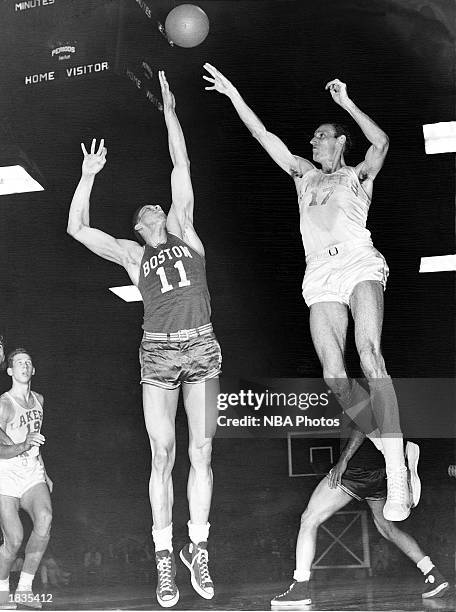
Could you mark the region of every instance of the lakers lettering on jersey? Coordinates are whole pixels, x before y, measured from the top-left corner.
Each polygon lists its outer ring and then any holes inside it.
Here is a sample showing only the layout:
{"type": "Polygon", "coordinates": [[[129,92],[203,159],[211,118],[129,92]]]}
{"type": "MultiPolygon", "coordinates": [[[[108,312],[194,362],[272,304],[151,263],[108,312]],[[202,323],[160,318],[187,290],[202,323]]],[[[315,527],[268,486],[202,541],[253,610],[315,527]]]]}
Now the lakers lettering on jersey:
{"type": "Polygon", "coordinates": [[[335,172],[328,174],[317,168],[308,171],[296,184],[300,213],[300,227],[306,255],[310,255],[339,243],[354,240],[364,239],[370,242],[370,232],[366,229],[367,216],[370,204],[370,198],[362,188],[355,170],[351,167],[345,166],[335,172]]]}
{"type": "MultiPolygon", "coordinates": [[[[7,392],[2,395],[2,398],[7,398],[13,410],[13,416],[7,424],[5,431],[15,444],[20,443],[24,441],[28,433],[32,432],[36,433],[40,433],[43,419],[43,409],[37,395],[31,390],[31,398],[30,407],[26,408],[17,401],[11,393],[7,392]]],[[[39,447],[33,447],[28,451],[26,451],[17,457],[36,457],[39,455],[39,447]]],[[[5,461],[13,461],[15,458],[4,460],[5,461]]]]}
{"type": "Polygon", "coordinates": [[[151,332],[169,333],[184,329],[191,329],[206,324],[210,321],[210,299],[206,280],[205,259],[175,235],[168,234],[166,243],[156,248],[146,244],[141,264],[138,287],[142,295],[144,306],[144,330],[151,332]]]}

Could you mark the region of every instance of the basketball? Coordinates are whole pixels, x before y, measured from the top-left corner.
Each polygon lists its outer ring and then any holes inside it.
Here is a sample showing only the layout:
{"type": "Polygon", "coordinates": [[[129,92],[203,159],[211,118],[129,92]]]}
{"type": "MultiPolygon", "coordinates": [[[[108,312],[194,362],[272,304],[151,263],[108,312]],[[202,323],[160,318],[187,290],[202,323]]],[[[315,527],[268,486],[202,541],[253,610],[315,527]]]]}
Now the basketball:
{"type": "Polygon", "coordinates": [[[204,41],[208,34],[209,30],[209,20],[205,12],[197,6],[189,4],[182,4],[171,10],[166,19],[165,24],[166,35],[170,41],[179,46],[187,48],[195,47],[204,41]]]}

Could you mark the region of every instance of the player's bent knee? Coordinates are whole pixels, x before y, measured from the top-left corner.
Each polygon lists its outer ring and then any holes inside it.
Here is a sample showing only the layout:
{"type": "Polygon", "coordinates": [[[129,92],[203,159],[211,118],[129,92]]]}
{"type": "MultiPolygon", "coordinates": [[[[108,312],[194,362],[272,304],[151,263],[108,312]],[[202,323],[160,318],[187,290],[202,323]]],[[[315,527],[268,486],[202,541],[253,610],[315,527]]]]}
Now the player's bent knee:
{"type": "Polygon", "coordinates": [[[40,536],[45,537],[49,535],[52,523],[52,511],[47,508],[40,510],[37,514],[35,518],[35,522],[34,527],[35,530],[40,536]]]}

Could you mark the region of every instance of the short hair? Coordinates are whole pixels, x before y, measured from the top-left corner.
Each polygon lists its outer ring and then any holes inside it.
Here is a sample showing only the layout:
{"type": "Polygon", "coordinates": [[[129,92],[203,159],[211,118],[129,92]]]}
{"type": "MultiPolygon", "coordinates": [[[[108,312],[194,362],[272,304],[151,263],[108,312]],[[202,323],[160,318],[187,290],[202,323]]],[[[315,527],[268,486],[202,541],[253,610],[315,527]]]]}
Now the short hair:
{"type": "Polygon", "coordinates": [[[348,153],[352,150],[354,142],[353,143],[353,138],[347,126],[343,124],[335,122],[328,122],[328,125],[332,126],[334,130],[334,134],[336,138],[342,135],[346,137],[344,148],[344,153],[348,153]]]}
{"type": "Polygon", "coordinates": [[[145,205],[146,204],[141,204],[134,212],[132,218],[132,226],[133,232],[136,238],[140,245],[144,245],[145,241],[141,234],[140,234],[138,230],[134,229],[138,221],[138,217],[140,212],[145,205]]]}
{"type": "Polygon", "coordinates": [[[26,349],[22,347],[18,347],[13,350],[8,354],[7,359],[8,368],[12,367],[14,358],[16,356],[19,354],[25,354],[29,356],[33,363],[33,359],[31,353],[26,349]]]}

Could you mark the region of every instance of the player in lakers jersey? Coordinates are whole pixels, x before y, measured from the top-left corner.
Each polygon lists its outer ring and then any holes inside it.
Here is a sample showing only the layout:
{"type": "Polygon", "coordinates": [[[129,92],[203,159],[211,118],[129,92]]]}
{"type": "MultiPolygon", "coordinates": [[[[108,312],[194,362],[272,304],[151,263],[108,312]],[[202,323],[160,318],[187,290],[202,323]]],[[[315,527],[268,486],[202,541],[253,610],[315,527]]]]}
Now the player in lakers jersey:
{"type": "Polygon", "coordinates": [[[0,521],[3,537],[3,542],[0,548],[0,609],[16,608],[16,604],[41,609],[40,595],[33,595],[32,588],[33,580],[49,541],[52,517],[50,494],[52,483],[46,473],[40,453],[40,447],[44,442],[44,436],[40,433],[43,419],[43,396],[31,390],[31,380],[35,370],[29,353],[24,348],[17,348],[9,354],[7,360],[7,372],[12,379],[12,388],[0,397],[0,521]],[[24,510],[32,517],[33,529],[25,549],[25,557],[18,585],[14,596],[10,595],[9,574],[23,540],[23,530],[19,514],[20,509],[24,510]]]}
{"type": "MultiPolygon", "coordinates": [[[[244,101],[232,83],[210,64],[204,64],[209,76],[203,76],[211,85],[205,89],[218,91],[229,98],[242,121],[276,163],[294,178],[299,203],[300,226],[306,257],[306,269],[303,285],[303,296],[310,309],[310,325],[313,342],[323,368],[323,376],[344,410],[383,452],[388,476],[388,497],[384,509],[385,519],[402,520],[409,516],[411,504],[416,505],[419,498],[418,475],[413,473],[412,483],[416,483],[413,495],[409,495],[397,398],[381,352],[381,334],[384,308],[383,297],[388,271],[384,257],[374,248],[366,223],[375,178],[383,165],[389,144],[388,136],[348,97],[346,85],[336,78],[325,85],[334,101],[350,115],[362,130],[370,145],[363,161],[354,167],[346,165],[344,155],[350,140],[347,129],[338,124],[324,123],[317,128],[311,140],[313,159],[319,168],[306,159],[292,154],[283,142],[266,128],[244,101]],[[349,310],[354,318],[356,344],[362,369],[369,384],[370,394],[354,380],[348,379],[344,359],[349,310]]],[[[410,457],[411,466],[416,466],[418,457],[410,457]]]]}
{"type": "Polygon", "coordinates": [[[179,390],[181,386],[189,427],[189,453],[191,465],[187,490],[190,514],[188,526],[190,543],[181,550],[180,557],[190,571],[192,585],[200,596],[210,600],[215,593],[208,567],[207,540],[210,526],[208,520],[212,491],[211,450],[216,427],[218,379],[221,367],[221,352],[210,322],[210,300],[206,280],[204,248],[193,226],[194,199],[184,135],[175,112],[175,102],[164,74],[159,72],[170,154],[173,165],[171,176],[172,205],[167,216],[157,204],[145,204],[134,214],[133,227],[141,243],[117,239],[89,226],[89,198],[95,176],[105,164],[106,152],[103,140],[97,149],[93,140],[89,154],[83,145],[84,158],[81,179],[76,189],[69,212],[68,233],[98,255],[123,266],[141,293],[144,305],[143,337],[140,349],[140,357],[144,415],[152,453],[152,464],[149,490],[153,519],[152,535],[154,540],[158,575],[157,600],[164,607],[171,607],[178,601],[179,592],[175,582],[176,569],[172,543],[173,484],[171,475],[175,456],[175,419],[179,390]]]}

